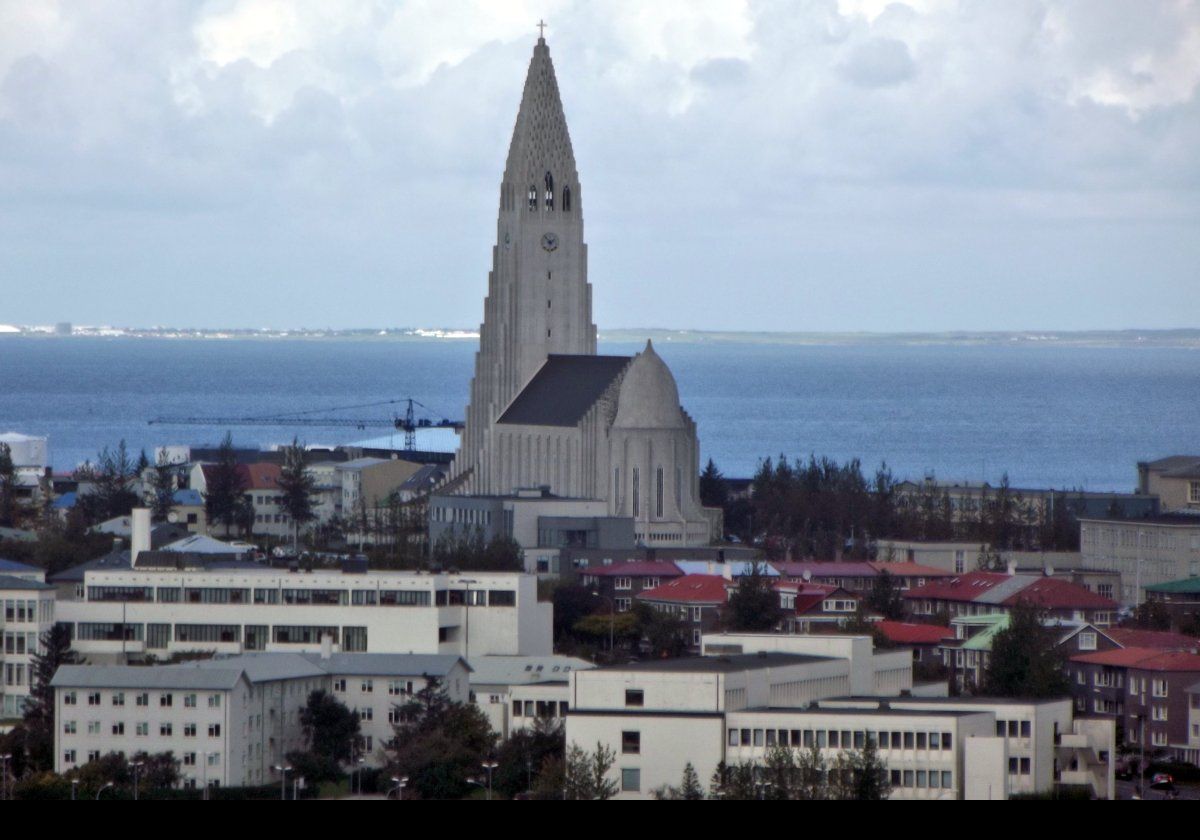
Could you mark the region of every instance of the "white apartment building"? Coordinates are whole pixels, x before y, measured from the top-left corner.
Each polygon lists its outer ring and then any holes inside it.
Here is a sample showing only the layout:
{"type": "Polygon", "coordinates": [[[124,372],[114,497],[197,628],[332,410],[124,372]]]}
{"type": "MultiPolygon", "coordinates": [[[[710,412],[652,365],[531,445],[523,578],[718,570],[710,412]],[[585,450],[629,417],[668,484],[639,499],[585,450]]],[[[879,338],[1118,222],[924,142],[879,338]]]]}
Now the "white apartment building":
{"type": "Polygon", "coordinates": [[[242,563],[224,569],[221,563],[190,569],[139,567],[135,559],[133,568],[87,569],[72,598],[59,599],[56,619],[71,626],[74,648],[93,662],[114,662],[198,652],[233,654],[256,651],[311,652],[320,650],[322,638],[328,636],[336,652],[451,654],[464,657],[488,655],[550,655],[552,647],[552,604],[537,601],[536,576],[513,572],[482,572],[462,574],[379,571],[356,573],[335,570],[291,571],[242,563]]]}
{"type": "Polygon", "coordinates": [[[569,677],[572,672],[594,668],[594,664],[576,657],[555,656],[481,656],[472,658],[470,681],[472,699],[488,718],[493,729],[505,740],[516,731],[530,727],[541,717],[562,721],[569,709],[569,677]]]}
{"type": "Polygon", "coordinates": [[[55,588],[43,582],[44,572],[10,561],[1,561],[5,564],[0,569],[0,669],[0,719],[20,718],[31,691],[33,656],[40,651],[40,640],[52,627],[55,621],[55,588]]]}
{"type": "Polygon", "coordinates": [[[370,767],[384,762],[383,746],[392,739],[396,710],[435,677],[453,701],[467,701],[469,668],[458,656],[391,654],[341,654],[328,651],[313,654],[267,653],[199,660],[168,666],[62,666],[52,681],[56,697],[56,772],[65,772],[107,753],[172,752],[179,761],[184,785],[256,785],[280,780],[276,767],[285,765],[287,753],[306,747],[300,715],[313,690],[327,691],[360,716],[362,757],[370,767]]]}
{"type": "Polygon", "coordinates": [[[861,749],[870,736],[888,767],[895,799],[1007,798],[1011,793],[1048,791],[1055,782],[1091,785],[1094,795],[1111,799],[1115,734],[1111,721],[1073,721],[1070,700],[1024,701],[901,697],[912,685],[892,676],[895,653],[910,661],[907,650],[876,656],[855,637],[781,637],[806,653],[786,652],[765,637],[741,634],[704,637],[705,656],[575,672],[570,676],[570,713],[567,719],[567,741],[589,750],[603,743],[618,756],[612,772],[622,798],[650,798],[656,789],[679,784],[685,765],[690,762],[705,785],[720,763],[761,762],[770,748],[779,744],[799,749],[816,744],[831,764],[842,751],[861,749]]]}

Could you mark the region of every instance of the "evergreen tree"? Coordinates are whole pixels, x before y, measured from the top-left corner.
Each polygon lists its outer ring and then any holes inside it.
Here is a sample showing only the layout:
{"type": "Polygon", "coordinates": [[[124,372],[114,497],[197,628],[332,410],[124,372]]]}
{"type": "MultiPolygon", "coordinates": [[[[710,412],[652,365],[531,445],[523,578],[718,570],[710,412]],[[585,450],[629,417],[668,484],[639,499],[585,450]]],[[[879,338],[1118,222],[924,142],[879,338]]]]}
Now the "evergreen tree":
{"type": "Polygon", "coordinates": [[[905,606],[901,589],[893,576],[888,571],[884,570],[873,579],[871,590],[866,600],[868,605],[888,619],[899,620],[904,616],[905,606]]]}
{"type": "Polygon", "coordinates": [[[97,465],[85,464],[77,473],[77,477],[92,484],[92,491],[78,497],[77,503],[89,523],[96,523],[115,517],[128,515],[141,501],[133,488],[138,477],[136,464],[129,455],[126,443],[122,438],[115,450],[110,450],[106,447],[100,452],[97,465]]]}
{"type": "Polygon", "coordinates": [[[294,554],[298,554],[299,531],[302,526],[315,518],[312,502],[316,487],[314,478],[306,469],[306,452],[295,437],[291,446],[284,448],[284,459],[278,482],[279,487],[282,492],[281,505],[291,521],[293,534],[292,547],[294,554]]]}
{"type": "Polygon", "coordinates": [[[29,765],[36,770],[52,770],[54,766],[55,702],[51,681],[60,666],[81,663],[80,657],[70,648],[70,633],[66,624],[55,624],[40,639],[38,652],[32,657],[30,672],[31,693],[24,712],[24,727],[26,734],[26,751],[29,765]]]}
{"type": "Polygon", "coordinates": [[[725,624],[731,632],[769,632],[775,630],[781,618],[782,613],[779,595],[774,588],[772,579],[766,575],[762,565],[754,563],[748,574],[742,575],[730,596],[725,608],[725,624]]]}
{"type": "Polygon", "coordinates": [[[11,447],[6,443],[0,443],[0,526],[15,526],[17,522],[16,491],[16,480],[15,465],[11,455],[11,447]]]}
{"type": "Polygon", "coordinates": [[[700,476],[699,481],[699,491],[701,504],[708,507],[715,507],[724,508],[728,502],[729,492],[728,484],[712,459],[710,458],[700,476]]]}
{"type": "Polygon", "coordinates": [[[885,762],[879,754],[875,740],[868,734],[863,748],[846,754],[838,760],[838,798],[863,801],[887,800],[891,791],[890,775],[885,762]]]}
{"type": "Polygon", "coordinates": [[[561,764],[565,749],[565,732],[560,720],[547,716],[539,716],[531,726],[516,730],[500,747],[495,758],[499,766],[494,770],[493,787],[496,794],[505,798],[511,798],[524,791],[533,791],[545,769],[561,764]]]}
{"type": "Polygon", "coordinates": [[[983,679],[983,692],[989,696],[1043,698],[1066,696],[1070,688],[1065,673],[1062,653],[1056,646],[1056,634],[1043,624],[1043,613],[1035,606],[1023,601],[1015,606],[1011,612],[1008,626],[996,634],[993,640],[989,663],[983,679]]]}
{"type": "MultiPolygon", "coordinates": [[[[218,448],[217,462],[206,471],[207,485],[204,495],[207,519],[210,525],[224,524],[226,536],[235,525],[245,524],[245,511],[238,509],[244,506],[243,500],[247,485],[245,473],[239,468],[231,434],[227,432],[218,448]]],[[[252,504],[249,522],[253,522],[252,504]]]]}
{"type": "Polygon", "coordinates": [[[306,705],[300,712],[300,720],[307,747],[306,751],[289,753],[288,759],[297,769],[297,774],[313,781],[333,781],[343,776],[342,766],[355,760],[359,742],[360,718],[332,695],[322,690],[310,692],[306,705]]]}
{"type": "Polygon", "coordinates": [[[159,453],[157,461],[150,473],[150,495],[149,504],[153,520],[160,522],[166,522],[174,503],[174,494],[177,488],[179,467],[171,463],[167,452],[164,450],[159,453]]]}
{"type": "Polygon", "coordinates": [[[609,800],[618,793],[619,787],[609,774],[616,761],[616,755],[611,749],[598,742],[595,751],[589,752],[574,744],[567,748],[565,760],[564,797],[569,800],[609,800]]]}

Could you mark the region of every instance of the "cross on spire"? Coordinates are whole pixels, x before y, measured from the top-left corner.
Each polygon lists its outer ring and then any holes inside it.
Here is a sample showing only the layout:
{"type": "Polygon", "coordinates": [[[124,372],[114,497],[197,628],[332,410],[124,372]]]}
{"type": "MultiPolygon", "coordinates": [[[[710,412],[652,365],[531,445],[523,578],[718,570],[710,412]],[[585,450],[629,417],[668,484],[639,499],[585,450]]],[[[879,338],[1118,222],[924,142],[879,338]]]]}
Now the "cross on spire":
{"type": "Polygon", "coordinates": [[[544,39],[544,30],[546,26],[544,20],[540,20],[537,26],[539,29],[539,39],[544,39]]]}

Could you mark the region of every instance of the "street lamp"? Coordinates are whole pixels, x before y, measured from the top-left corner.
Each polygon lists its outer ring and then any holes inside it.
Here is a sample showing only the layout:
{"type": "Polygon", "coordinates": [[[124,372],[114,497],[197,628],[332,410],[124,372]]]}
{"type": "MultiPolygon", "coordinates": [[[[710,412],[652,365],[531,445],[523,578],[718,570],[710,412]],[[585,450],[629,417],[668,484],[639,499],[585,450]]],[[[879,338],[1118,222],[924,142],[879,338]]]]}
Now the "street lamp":
{"type": "Polygon", "coordinates": [[[485,762],[481,766],[487,771],[487,800],[490,801],[492,797],[492,788],[493,772],[496,767],[498,767],[498,763],[494,760],[485,762]]]}
{"type": "Polygon", "coordinates": [[[404,777],[391,777],[391,782],[393,783],[393,787],[389,790],[388,794],[389,798],[394,791],[397,799],[403,799],[403,788],[408,784],[408,776],[404,777]]]}
{"type": "Polygon", "coordinates": [[[97,792],[94,800],[99,801],[103,792],[108,789],[114,787],[114,782],[106,782],[97,792]]]}
{"type": "Polygon", "coordinates": [[[129,767],[133,770],[134,778],[134,786],[133,790],[134,794],[134,801],[138,801],[139,795],[139,771],[144,765],[143,760],[129,763],[129,767]]]}
{"type": "Polygon", "coordinates": [[[8,798],[8,763],[13,759],[11,754],[0,754],[0,799],[4,799],[8,798]]]}
{"type": "Polygon", "coordinates": [[[293,770],[292,766],[280,765],[275,765],[273,768],[281,774],[281,800],[286,800],[286,782],[287,774],[293,770]]]}
{"type": "Polygon", "coordinates": [[[79,783],[79,779],[71,779],[71,801],[76,801],[76,794],[79,783]]]}
{"type": "MultiPolygon", "coordinates": [[[[357,761],[357,765],[356,769],[358,782],[357,788],[357,792],[360,797],[362,794],[362,776],[366,759],[360,757],[357,761]]],[[[353,785],[352,790],[353,792],[353,785]]]]}

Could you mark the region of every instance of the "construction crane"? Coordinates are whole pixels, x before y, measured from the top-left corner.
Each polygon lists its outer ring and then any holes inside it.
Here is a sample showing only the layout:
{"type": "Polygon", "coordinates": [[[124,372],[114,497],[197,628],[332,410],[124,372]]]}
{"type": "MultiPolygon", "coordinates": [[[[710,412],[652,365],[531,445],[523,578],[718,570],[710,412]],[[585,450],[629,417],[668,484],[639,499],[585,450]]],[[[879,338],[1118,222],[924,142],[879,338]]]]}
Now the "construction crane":
{"type": "Polygon", "coordinates": [[[417,406],[433,414],[429,407],[410,397],[369,403],[309,410],[270,415],[232,417],[210,416],[160,416],[148,420],[149,425],[246,426],[348,427],[362,429],[370,427],[387,427],[405,431],[405,451],[413,451],[416,447],[416,431],[420,428],[461,428],[463,423],[443,418],[436,421],[423,418],[418,420],[415,415],[417,406]],[[390,418],[367,418],[316,416],[332,412],[394,405],[405,404],[404,415],[395,414],[390,418]]]}

